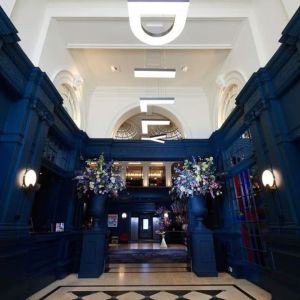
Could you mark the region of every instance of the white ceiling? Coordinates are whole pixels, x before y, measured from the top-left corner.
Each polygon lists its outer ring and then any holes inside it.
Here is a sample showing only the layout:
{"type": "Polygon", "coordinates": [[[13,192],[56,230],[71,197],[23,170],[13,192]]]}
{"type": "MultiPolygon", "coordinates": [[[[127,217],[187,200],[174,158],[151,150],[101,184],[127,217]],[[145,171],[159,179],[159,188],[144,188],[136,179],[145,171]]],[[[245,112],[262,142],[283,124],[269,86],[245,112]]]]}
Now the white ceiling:
{"type": "Polygon", "coordinates": [[[127,0],[2,0],[2,2],[16,3],[5,6],[19,32],[22,47],[35,65],[40,66],[53,80],[60,71],[65,70],[76,76],[80,75],[83,79],[83,85],[80,91],[80,111],[83,122],[82,128],[93,137],[111,137],[112,128],[124,113],[138,105],[138,95],[147,95],[147,86],[151,94],[158,87],[163,94],[163,88],[169,88],[168,92],[176,97],[176,104],[167,108],[184,126],[184,132],[191,132],[186,137],[207,138],[216,127],[220,94],[225,84],[232,79],[230,74],[238,74],[246,80],[260,67],[263,67],[279,46],[280,33],[299,4],[296,0],[190,0],[190,6],[186,25],[181,35],[171,43],[160,48],[150,47],[143,44],[135,38],[130,29],[128,19],[127,0]],[[134,67],[168,67],[177,69],[177,78],[172,80],[134,79],[133,74],[134,67]],[[102,118],[103,124],[99,126],[99,110],[108,112],[102,118]],[[120,67],[121,72],[111,73],[111,64],[120,67]],[[182,66],[189,67],[186,73],[181,71],[182,66]],[[190,93],[195,89],[201,92],[190,93]],[[114,95],[117,90],[121,95],[114,95]]]}
{"type": "MultiPolygon", "coordinates": [[[[70,48],[101,48],[110,47],[132,48],[149,47],[140,42],[132,33],[129,25],[128,18],[86,18],[56,18],[59,29],[66,42],[66,46],[70,48]]],[[[163,47],[180,48],[206,48],[213,49],[226,48],[231,48],[239,31],[243,18],[224,18],[220,19],[216,18],[210,19],[206,19],[192,18],[187,21],[184,30],[178,38],[168,45],[163,47]]]]}
{"type": "Polygon", "coordinates": [[[204,84],[209,74],[215,73],[227,56],[230,50],[180,50],[176,49],[158,50],[126,49],[70,49],[71,54],[76,63],[81,75],[91,84],[97,86],[132,86],[136,87],[141,86],[179,87],[200,86],[204,84]],[[133,72],[135,67],[157,67],[176,68],[177,72],[175,79],[153,79],[135,78],[133,72]],[[120,72],[111,72],[111,65],[116,65],[120,67],[120,72]],[[187,73],[181,70],[182,66],[188,66],[187,73]]]}

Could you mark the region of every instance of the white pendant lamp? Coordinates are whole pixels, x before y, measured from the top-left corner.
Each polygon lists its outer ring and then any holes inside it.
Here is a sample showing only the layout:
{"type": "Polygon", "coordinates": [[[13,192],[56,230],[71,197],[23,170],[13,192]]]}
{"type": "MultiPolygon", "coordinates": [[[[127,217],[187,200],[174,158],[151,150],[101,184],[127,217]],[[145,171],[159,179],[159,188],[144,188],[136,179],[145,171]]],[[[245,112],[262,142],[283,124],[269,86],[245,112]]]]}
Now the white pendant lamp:
{"type": "Polygon", "coordinates": [[[162,140],[166,138],[166,135],[164,134],[162,135],[155,136],[149,137],[143,137],[140,139],[144,140],[151,141],[164,144],[165,142],[166,141],[162,140]]]}
{"type": "Polygon", "coordinates": [[[175,98],[173,97],[140,97],[140,106],[141,112],[147,112],[148,108],[148,105],[168,104],[174,104],[175,102],[175,98]]]}
{"type": "Polygon", "coordinates": [[[135,68],[134,70],[134,74],[135,78],[175,78],[176,76],[176,69],[160,68],[135,68]]]}
{"type": "Polygon", "coordinates": [[[133,33],[139,40],[146,44],[157,46],[163,45],[171,42],[179,36],[183,30],[186,22],[188,12],[189,4],[189,0],[128,0],[128,9],[130,26],[133,33]],[[174,22],[171,27],[164,32],[158,34],[151,32],[145,28],[142,24],[142,17],[167,18],[174,17],[174,22]]]}

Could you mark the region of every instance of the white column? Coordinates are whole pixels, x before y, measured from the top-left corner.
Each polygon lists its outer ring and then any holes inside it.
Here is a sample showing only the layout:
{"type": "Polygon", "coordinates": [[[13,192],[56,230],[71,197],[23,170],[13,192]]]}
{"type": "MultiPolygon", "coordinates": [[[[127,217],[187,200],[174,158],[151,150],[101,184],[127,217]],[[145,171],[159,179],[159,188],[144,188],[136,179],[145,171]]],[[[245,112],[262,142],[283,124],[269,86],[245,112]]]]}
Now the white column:
{"type": "Polygon", "coordinates": [[[142,167],[143,165],[143,187],[148,187],[149,185],[149,163],[147,162],[143,162],[142,167]]]}
{"type": "Polygon", "coordinates": [[[169,187],[172,185],[172,176],[171,167],[173,163],[174,162],[165,162],[164,165],[165,165],[166,177],[166,186],[169,187]]]}
{"type": "Polygon", "coordinates": [[[121,166],[121,176],[124,180],[126,183],[126,176],[127,162],[120,162],[121,166]]]}

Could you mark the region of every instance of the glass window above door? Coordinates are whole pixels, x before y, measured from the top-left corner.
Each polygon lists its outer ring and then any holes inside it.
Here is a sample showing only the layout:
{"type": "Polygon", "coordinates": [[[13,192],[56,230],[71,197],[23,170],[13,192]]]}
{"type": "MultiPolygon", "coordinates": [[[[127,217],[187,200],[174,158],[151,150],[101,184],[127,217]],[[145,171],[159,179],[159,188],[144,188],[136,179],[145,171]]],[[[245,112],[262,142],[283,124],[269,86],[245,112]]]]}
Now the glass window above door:
{"type": "Polygon", "coordinates": [[[159,187],[166,186],[166,183],[165,166],[150,166],[149,169],[149,186],[152,187],[159,187]]]}
{"type": "Polygon", "coordinates": [[[143,167],[141,166],[127,166],[126,171],[126,183],[127,187],[142,187],[143,185],[143,167]]]}

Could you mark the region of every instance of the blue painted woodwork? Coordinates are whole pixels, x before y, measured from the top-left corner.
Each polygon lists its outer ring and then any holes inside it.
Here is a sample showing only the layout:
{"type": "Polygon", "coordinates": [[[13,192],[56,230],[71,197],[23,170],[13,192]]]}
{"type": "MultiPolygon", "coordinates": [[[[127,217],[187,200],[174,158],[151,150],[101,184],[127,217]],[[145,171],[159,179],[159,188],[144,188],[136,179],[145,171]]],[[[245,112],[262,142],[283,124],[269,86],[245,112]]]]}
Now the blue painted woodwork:
{"type": "MultiPolygon", "coordinates": [[[[103,152],[107,159],[132,160],[180,160],[198,155],[203,156],[214,155],[220,172],[226,172],[224,198],[218,202],[219,228],[214,231],[216,258],[219,271],[230,266],[234,276],[247,278],[273,293],[273,299],[297,299],[300,277],[294,266],[299,266],[300,236],[300,206],[299,197],[300,175],[300,104],[299,100],[300,90],[300,8],[281,35],[281,46],[266,66],[255,72],[237,98],[237,106],[221,128],[206,140],[169,141],[163,145],[142,141],[115,141],[111,139],[89,139],[85,133],[79,130],[62,107],[62,99],[45,73],[33,66],[20,47],[16,29],[0,7],[0,166],[0,299],[23,299],[53,281],[79,269],[82,233],[80,227],[83,203],[77,200],[73,180],[73,171],[82,167],[81,157],[94,157],[103,152]],[[255,163],[260,173],[266,168],[271,168],[279,173],[278,188],[273,194],[263,190],[262,196],[266,206],[268,228],[263,237],[266,247],[268,265],[264,268],[248,263],[242,244],[242,236],[236,219],[232,212],[233,200],[230,191],[230,178],[255,163]],[[49,223],[58,221],[65,222],[67,231],[63,233],[30,233],[30,218],[33,205],[39,192],[31,193],[25,192],[16,181],[22,169],[31,167],[37,170],[47,170],[55,178],[48,189],[52,193],[45,193],[45,184],[41,190],[42,195],[38,215],[49,219],[49,223]],[[251,131],[254,153],[233,167],[226,165],[226,155],[234,143],[247,128],[251,131]],[[43,152],[53,140],[62,145],[68,162],[52,159],[43,152]]],[[[101,250],[105,259],[105,237],[92,233],[84,236],[93,244],[91,251],[101,250]]],[[[146,200],[141,190],[140,195],[132,198],[142,206],[146,200]]],[[[94,276],[103,270],[101,263],[89,275],[94,276]]],[[[85,254],[86,260],[80,262],[89,264],[92,260],[92,252],[85,254]]],[[[200,263],[203,256],[194,255],[194,265],[200,263]]],[[[193,248],[196,254],[203,249],[197,243],[193,248]]]]}
{"type": "Polygon", "coordinates": [[[87,144],[85,155],[89,157],[94,157],[100,154],[99,151],[103,152],[107,159],[122,160],[126,161],[130,160],[173,161],[180,161],[193,156],[209,156],[212,152],[209,140],[190,140],[168,141],[164,144],[160,144],[147,141],[133,140],[126,141],[122,140],[104,139],[90,139],[87,144]]]}
{"type": "Polygon", "coordinates": [[[83,239],[83,244],[80,263],[80,267],[78,277],[81,278],[97,278],[104,272],[105,268],[105,263],[107,252],[107,228],[98,229],[84,232],[83,239]]]}
{"type": "Polygon", "coordinates": [[[95,194],[91,194],[90,199],[88,205],[88,211],[89,215],[93,218],[92,225],[92,230],[97,230],[102,228],[106,228],[106,225],[104,221],[105,219],[106,205],[107,199],[107,195],[95,194]]]}
{"type": "Polygon", "coordinates": [[[198,276],[202,276],[206,277],[217,276],[217,272],[215,258],[214,243],[212,231],[206,227],[203,223],[204,218],[207,212],[206,204],[206,200],[204,196],[200,195],[195,195],[188,198],[189,218],[190,218],[189,225],[190,244],[191,258],[191,268],[194,273],[198,276]]]}

